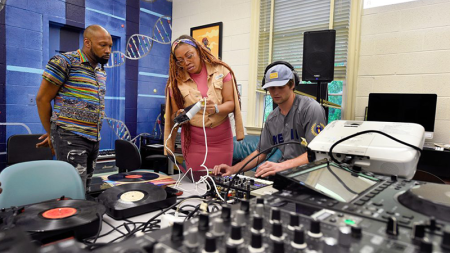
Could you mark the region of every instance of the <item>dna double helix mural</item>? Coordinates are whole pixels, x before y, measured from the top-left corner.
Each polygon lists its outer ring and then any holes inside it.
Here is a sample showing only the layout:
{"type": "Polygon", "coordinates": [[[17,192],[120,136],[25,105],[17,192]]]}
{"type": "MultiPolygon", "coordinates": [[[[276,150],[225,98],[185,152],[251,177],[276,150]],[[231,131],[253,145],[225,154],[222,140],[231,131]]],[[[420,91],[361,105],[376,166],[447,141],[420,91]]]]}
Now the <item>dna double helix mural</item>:
{"type": "Polygon", "coordinates": [[[106,65],[103,66],[106,68],[111,68],[123,65],[126,59],[131,60],[137,60],[147,56],[150,52],[153,46],[154,42],[162,44],[171,44],[171,34],[172,30],[171,19],[169,16],[161,16],[155,23],[153,27],[152,36],[149,36],[141,34],[133,34],[128,40],[126,46],[125,53],[120,51],[115,51],[111,52],[110,59],[106,65]]]}
{"type": "Polygon", "coordinates": [[[127,127],[123,121],[112,118],[106,117],[104,117],[104,120],[106,120],[109,126],[118,138],[122,140],[126,140],[130,141],[131,139],[131,135],[127,127]]]}
{"type": "Polygon", "coordinates": [[[0,11],[3,10],[3,9],[6,4],[6,0],[0,0],[0,11]]]}

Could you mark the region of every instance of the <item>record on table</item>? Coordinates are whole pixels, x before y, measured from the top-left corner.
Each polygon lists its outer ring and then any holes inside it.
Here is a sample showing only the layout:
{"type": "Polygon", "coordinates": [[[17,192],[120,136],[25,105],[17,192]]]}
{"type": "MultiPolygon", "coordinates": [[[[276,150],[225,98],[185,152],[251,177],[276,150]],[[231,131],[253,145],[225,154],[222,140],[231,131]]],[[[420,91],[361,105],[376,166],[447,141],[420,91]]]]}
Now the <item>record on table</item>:
{"type": "Polygon", "coordinates": [[[126,173],[121,173],[115,174],[108,176],[108,180],[120,182],[143,182],[153,180],[159,178],[159,174],[155,173],[145,172],[130,172],[126,173]]]}
{"type": "Polygon", "coordinates": [[[103,192],[98,198],[99,201],[109,208],[112,208],[116,210],[128,209],[129,208],[137,207],[167,199],[167,194],[165,190],[161,187],[150,184],[125,184],[110,188],[103,192]]]}
{"type": "Polygon", "coordinates": [[[98,203],[93,201],[81,200],[63,200],[59,201],[49,201],[36,204],[25,207],[24,211],[15,217],[15,224],[27,231],[34,232],[45,232],[73,228],[96,221],[100,215],[101,217],[105,212],[105,207],[98,203]]]}

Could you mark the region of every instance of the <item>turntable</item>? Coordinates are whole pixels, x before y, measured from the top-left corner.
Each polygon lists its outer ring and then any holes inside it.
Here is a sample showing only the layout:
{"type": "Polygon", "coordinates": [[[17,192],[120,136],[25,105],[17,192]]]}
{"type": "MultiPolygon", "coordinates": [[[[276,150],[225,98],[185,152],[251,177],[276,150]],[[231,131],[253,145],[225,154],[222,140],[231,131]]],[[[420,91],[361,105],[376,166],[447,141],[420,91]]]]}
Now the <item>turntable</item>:
{"type": "Polygon", "coordinates": [[[106,213],[113,218],[117,220],[126,219],[126,218],[150,212],[170,206],[176,202],[176,195],[159,186],[148,183],[140,183],[138,184],[126,184],[113,187],[105,191],[99,195],[98,200],[101,203],[106,207],[106,213]]]}
{"type": "Polygon", "coordinates": [[[434,216],[435,218],[450,222],[450,185],[428,183],[415,186],[403,193],[399,195],[397,199],[401,204],[410,209],[422,214],[430,216],[434,216]]]}
{"type": "Polygon", "coordinates": [[[446,225],[450,225],[450,185],[428,183],[379,175],[356,173],[342,166],[337,166],[333,163],[329,163],[325,160],[320,160],[303,166],[283,171],[276,174],[274,184],[275,188],[280,188],[281,192],[274,194],[275,197],[303,205],[309,205],[318,208],[324,208],[339,212],[343,212],[387,223],[390,218],[395,218],[399,226],[413,228],[417,223],[432,224],[430,229],[441,235],[441,228],[446,225]]]}

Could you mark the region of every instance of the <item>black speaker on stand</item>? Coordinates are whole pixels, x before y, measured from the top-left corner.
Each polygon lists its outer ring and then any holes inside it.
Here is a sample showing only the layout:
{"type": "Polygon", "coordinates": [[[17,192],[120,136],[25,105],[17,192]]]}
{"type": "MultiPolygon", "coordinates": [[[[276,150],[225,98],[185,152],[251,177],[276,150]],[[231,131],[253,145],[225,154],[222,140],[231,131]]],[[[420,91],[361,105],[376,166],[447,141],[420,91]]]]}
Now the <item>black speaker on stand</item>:
{"type": "MultiPolygon", "coordinates": [[[[328,90],[327,83],[333,81],[334,77],[335,44],[336,36],[336,30],[323,30],[321,31],[309,31],[304,33],[303,61],[302,74],[302,80],[305,81],[317,82],[317,90],[316,97],[318,102],[323,105],[323,101],[328,100],[328,90]]],[[[325,107],[327,117],[328,119],[328,108],[325,107]]]]}

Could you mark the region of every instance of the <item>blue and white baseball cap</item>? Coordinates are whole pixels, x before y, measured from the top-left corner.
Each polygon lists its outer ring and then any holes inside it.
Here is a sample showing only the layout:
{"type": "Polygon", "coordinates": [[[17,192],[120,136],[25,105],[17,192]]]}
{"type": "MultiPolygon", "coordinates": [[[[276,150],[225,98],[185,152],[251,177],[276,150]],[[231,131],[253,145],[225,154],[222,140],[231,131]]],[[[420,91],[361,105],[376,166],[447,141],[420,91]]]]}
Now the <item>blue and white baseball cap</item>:
{"type": "Polygon", "coordinates": [[[287,66],[283,64],[279,64],[272,67],[266,72],[265,77],[265,83],[263,87],[261,88],[266,89],[270,87],[277,87],[286,85],[289,81],[289,80],[294,79],[293,71],[287,66]]]}

